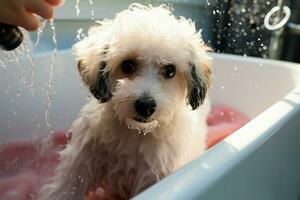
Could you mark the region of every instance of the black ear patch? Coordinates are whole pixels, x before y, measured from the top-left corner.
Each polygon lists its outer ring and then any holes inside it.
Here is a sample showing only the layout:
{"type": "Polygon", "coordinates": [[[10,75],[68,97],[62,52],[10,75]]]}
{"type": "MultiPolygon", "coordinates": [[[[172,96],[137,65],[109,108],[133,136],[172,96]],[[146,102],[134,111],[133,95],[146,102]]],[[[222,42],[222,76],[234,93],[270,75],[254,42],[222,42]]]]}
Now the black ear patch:
{"type": "Polygon", "coordinates": [[[191,70],[190,74],[191,78],[189,97],[189,102],[193,110],[194,110],[199,107],[200,104],[203,104],[207,91],[208,87],[206,83],[198,76],[196,72],[196,68],[194,64],[191,64],[191,70]]]}
{"type": "Polygon", "coordinates": [[[112,96],[110,89],[108,80],[109,74],[110,73],[104,72],[104,68],[106,67],[106,62],[101,62],[97,78],[96,82],[92,85],[90,86],[90,90],[93,95],[98,99],[100,103],[104,103],[108,101],[112,96]]]}

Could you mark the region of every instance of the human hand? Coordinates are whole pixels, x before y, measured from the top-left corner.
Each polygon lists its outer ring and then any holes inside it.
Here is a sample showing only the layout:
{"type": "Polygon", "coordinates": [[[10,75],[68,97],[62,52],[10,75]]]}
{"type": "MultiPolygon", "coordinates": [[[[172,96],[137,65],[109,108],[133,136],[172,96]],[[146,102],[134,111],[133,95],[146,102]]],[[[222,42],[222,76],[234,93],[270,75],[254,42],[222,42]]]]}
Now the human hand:
{"type": "Polygon", "coordinates": [[[63,4],[64,0],[0,0],[0,23],[2,23],[20,26],[24,28],[29,31],[35,31],[39,26],[39,21],[38,16],[41,16],[42,18],[49,19],[53,17],[54,8],[63,4]]]}

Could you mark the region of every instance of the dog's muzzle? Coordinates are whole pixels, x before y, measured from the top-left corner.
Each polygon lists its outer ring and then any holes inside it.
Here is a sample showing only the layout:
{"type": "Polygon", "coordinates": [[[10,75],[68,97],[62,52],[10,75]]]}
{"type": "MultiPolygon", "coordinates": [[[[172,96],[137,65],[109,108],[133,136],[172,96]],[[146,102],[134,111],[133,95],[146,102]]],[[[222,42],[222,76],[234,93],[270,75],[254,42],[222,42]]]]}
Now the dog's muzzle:
{"type": "Polygon", "coordinates": [[[148,118],[155,112],[156,108],[156,104],[155,100],[149,97],[144,97],[137,99],[135,102],[135,109],[138,115],[138,121],[143,121],[143,119],[147,119],[148,118]]]}
{"type": "Polygon", "coordinates": [[[128,118],[126,119],[126,123],[130,129],[137,129],[139,133],[143,133],[145,134],[152,131],[157,127],[159,126],[159,121],[156,119],[152,119],[151,117],[155,112],[157,108],[157,107],[156,103],[154,99],[148,96],[142,96],[134,102],[134,106],[136,113],[134,117],[132,118],[128,118]]]}

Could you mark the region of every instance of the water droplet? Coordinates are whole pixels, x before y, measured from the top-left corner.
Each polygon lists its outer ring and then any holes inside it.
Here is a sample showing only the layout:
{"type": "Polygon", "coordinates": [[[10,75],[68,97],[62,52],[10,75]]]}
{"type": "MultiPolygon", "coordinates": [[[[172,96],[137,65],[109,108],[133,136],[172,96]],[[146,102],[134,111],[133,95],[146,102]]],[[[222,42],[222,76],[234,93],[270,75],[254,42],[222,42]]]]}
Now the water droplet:
{"type": "Polygon", "coordinates": [[[7,128],[11,128],[13,126],[14,122],[12,121],[8,121],[6,122],[7,124],[7,128]]]}
{"type": "Polygon", "coordinates": [[[0,60],[0,65],[1,65],[3,69],[7,69],[7,65],[5,63],[1,58],[0,60]]]}
{"type": "Polygon", "coordinates": [[[77,30],[77,33],[76,38],[79,40],[81,40],[81,35],[83,31],[83,28],[81,28],[77,30]]]}

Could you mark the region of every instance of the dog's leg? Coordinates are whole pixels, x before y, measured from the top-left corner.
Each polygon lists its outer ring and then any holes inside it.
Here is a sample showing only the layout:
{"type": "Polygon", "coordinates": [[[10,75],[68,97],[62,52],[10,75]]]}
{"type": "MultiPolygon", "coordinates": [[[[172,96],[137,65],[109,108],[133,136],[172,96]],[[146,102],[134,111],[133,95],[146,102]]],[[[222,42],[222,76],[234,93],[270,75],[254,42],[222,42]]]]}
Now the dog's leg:
{"type": "Polygon", "coordinates": [[[55,174],[50,183],[46,185],[41,189],[40,194],[38,200],[79,200],[83,199],[85,194],[87,190],[90,186],[92,181],[92,174],[91,169],[92,161],[91,156],[88,145],[83,146],[80,151],[80,145],[78,145],[78,142],[71,141],[67,148],[61,152],[61,162],[57,168],[55,174]]]}

